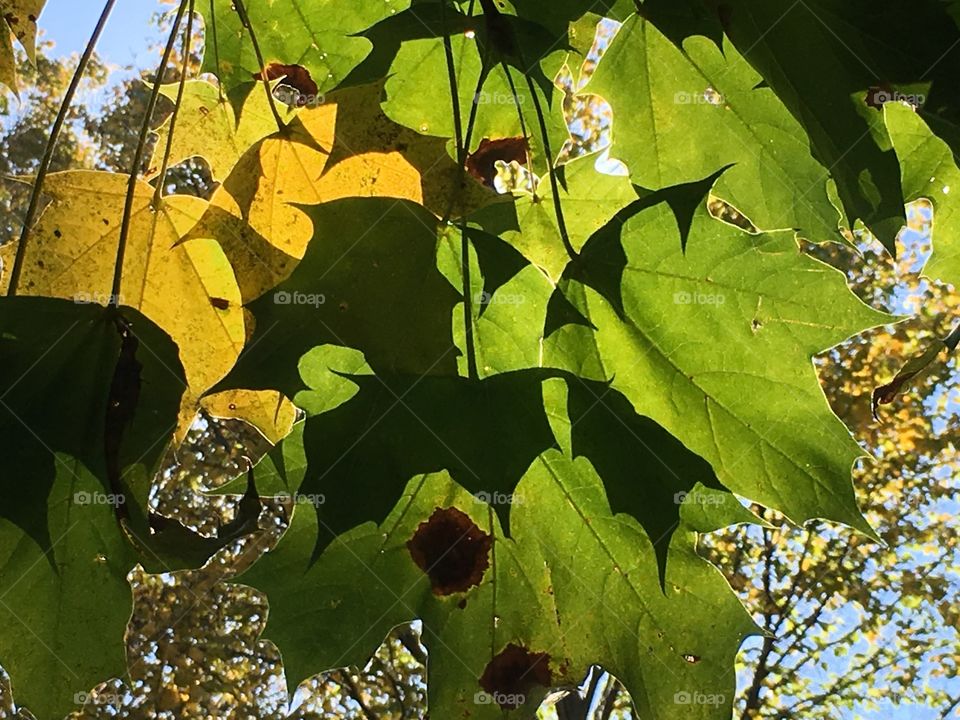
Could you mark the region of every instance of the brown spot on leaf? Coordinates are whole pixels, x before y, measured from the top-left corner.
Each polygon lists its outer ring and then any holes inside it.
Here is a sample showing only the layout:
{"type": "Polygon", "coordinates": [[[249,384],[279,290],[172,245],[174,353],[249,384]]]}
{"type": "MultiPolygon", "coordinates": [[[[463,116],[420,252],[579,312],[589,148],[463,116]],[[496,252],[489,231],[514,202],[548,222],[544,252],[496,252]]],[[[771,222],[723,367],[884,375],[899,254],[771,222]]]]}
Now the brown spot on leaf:
{"type": "Polygon", "coordinates": [[[59,229],[55,229],[54,232],[54,236],[58,238],[58,239],[62,237],[62,233],[59,229]]]}
{"type": "Polygon", "coordinates": [[[283,78],[283,84],[294,88],[303,97],[316,97],[319,93],[318,86],[307,69],[300,65],[292,64],[270,63],[263,72],[253,74],[254,79],[260,80],[265,79],[272,81],[283,78]]]}
{"type": "Polygon", "coordinates": [[[507,163],[515,161],[523,165],[527,165],[529,145],[525,137],[512,137],[492,140],[484,138],[476,150],[467,157],[465,167],[470,174],[479,181],[493,188],[496,175],[496,161],[501,160],[507,163]]]}
{"type": "Polygon", "coordinates": [[[427,521],[421,523],[406,545],[415,563],[429,576],[434,594],[440,596],[465,591],[479,584],[489,564],[489,557],[493,538],[482,530],[463,512],[455,508],[437,508],[427,521]]]}
{"type": "Polygon", "coordinates": [[[222,298],[216,297],[211,297],[210,300],[212,306],[218,309],[223,310],[228,309],[230,304],[228,300],[222,298]]]}
{"type": "Polygon", "coordinates": [[[517,644],[510,643],[488,663],[479,681],[480,685],[504,709],[513,709],[523,704],[527,695],[536,685],[546,688],[551,685],[551,672],[549,668],[549,654],[540,652],[533,652],[517,644]]]}

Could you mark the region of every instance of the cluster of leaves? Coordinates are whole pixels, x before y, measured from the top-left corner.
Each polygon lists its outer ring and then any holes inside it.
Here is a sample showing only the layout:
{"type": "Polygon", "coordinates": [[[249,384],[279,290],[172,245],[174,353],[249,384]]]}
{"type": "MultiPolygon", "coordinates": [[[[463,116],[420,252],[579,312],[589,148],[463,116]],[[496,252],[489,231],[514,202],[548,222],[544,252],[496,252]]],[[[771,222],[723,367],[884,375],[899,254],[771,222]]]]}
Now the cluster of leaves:
{"type": "MultiPolygon", "coordinates": [[[[824,400],[811,357],[891,317],[858,301],[837,271],[799,249],[796,234],[814,243],[837,241],[860,220],[892,249],[906,199],[930,198],[938,224],[929,274],[956,283],[960,251],[951,245],[952,124],[957,107],[939,81],[953,71],[955,30],[940,2],[913,9],[929,31],[921,48],[892,57],[885,50],[904,25],[896,16],[827,0],[795,10],[750,0],[722,5],[604,2],[602,16],[622,23],[597,67],[581,67],[601,17],[579,0],[563,2],[546,17],[535,3],[364,1],[355,5],[181,1],[128,174],[95,171],[54,172],[37,182],[50,203],[18,242],[0,249],[10,294],[0,302],[0,627],[0,652],[19,702],[46,719],[69,711],[71,696],[124,671],[122,631],[131,612],[127,573],[193,567],[256,526],[262,496],[285,494],[298,500],[283,538],[236,581],[265,593],[271,610],[245,629],[277,644],[291,685],[326,669],[365,662],[393,628],[416,617],[422,621],[431,712],[442,718],[529,716],[551,687],[575,685],[596,662],[620,677],[644,718],[728,717],[734,693],[733,661],[744,637],[760,632],[718,571],[696,553],[697,534],[756,520],[734,493],[799,523],[821,517],[876,537],[856,505],[849,469],[862,450],[824,400]],[[166,447],[179,444],[200,411],[253,424],[276,447],[254,469],[240,468],[252,509],[208,538],[154,512],[149,491],[166,447]],[[202,156],[216,185],[209,197],[167,192],[169,168],[202,156]],[[580,130],[595,140],[586,151],[567,121],[571,106],[608,107],[613,123],[580,130]],[[802,39],[817,47],[818,64],[853,51],[868,72],[848,61],[821,76],[790,44],[802,39]],[[922,112],[895,101],[876,108],[876,88],[905,93],[927,76],[922,112]],[[148,121],[161,95],[173,108],[145,164],[148,121]],[[195,10],[204,18],[203,77],[189,77],[195,10]],[[849,23],[856,36],[843,41],[819,28],[823,15],[849,23]],[[709,213],[711,195],[748,221],[730,225],[709,213]],[[179,36],[183,68],[171,85],[164,67],[179,36]],[[613,174],[595,162],[599,150],[619,161],[613,174]]],[[[178,696],[159,709],[171,711],[191,701],[178,696]]]]}

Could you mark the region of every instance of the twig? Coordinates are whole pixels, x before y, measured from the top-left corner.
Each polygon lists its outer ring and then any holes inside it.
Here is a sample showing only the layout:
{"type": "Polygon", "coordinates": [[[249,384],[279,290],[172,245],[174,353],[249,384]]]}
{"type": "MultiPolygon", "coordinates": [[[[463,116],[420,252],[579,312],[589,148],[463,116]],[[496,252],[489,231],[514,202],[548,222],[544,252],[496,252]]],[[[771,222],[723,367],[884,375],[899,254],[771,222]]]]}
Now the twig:
{"type": "Polygon", "coordinates": [[[187,0],[181,0],[175,20],[156,75],[140,132],[128,183],[120,232],[112,289],[109,304],[116,309],[119,304],[121,281],[127,241],[129,236],[137,183],[152,119],[159,97],[163,74],[166,70],[187,4],[187,0]]]}

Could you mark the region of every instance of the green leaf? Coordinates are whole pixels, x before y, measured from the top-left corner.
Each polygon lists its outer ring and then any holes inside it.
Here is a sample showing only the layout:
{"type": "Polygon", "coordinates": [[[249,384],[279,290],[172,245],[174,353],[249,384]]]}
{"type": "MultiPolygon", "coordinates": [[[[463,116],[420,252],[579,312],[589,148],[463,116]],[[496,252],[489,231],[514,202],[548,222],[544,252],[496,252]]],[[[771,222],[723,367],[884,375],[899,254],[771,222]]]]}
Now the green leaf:
{"type": "Polygon", "coordinates": [[[932,133],[922,118],[910,108],[900,103],[889,103],[883,107],[885,122],[900,163],[904,201],[912,202],[925,197],[933,205],[934,222],[931,234],[933,250],[923,270],[924,274],[942,283],[960,284],[960,243],[957,239],[960,228],[960,214],[956,213],[955,193],[960,191],[960,172],[949,145],[932,133]]]}
{"type": "Polygon", "coordinates": [[[628,398],[638,414],[649,416],[712,464],[723,484],[734,492],[781,511],[798,523],[819,516],[871,532],[857,509],[850,477],[851,464],[862,452],[838,418],[828,409],[810,357],[859,331],[889,320],[889,316],[871,310],[850,293],[839,272],[800,253],[795,240],[787,233],[752,236],[711,218],[704,207],[695,215],[686,254],[680,249],[674,217],[664,203],[639,202],[629,217],[612,224],[593,238],[560,286],[582,317],[581,323],[567,323],[547,339],[544,364],[565,368],[591,379],[605,381],[628,398]]]}
{"type": "Polygon", "coordinates": [[[613,155],[627,163],[634,183],[651,191],[697,180],[733,163],[713,191],[741,211],[762,229],[796,228],[813,241],[838,239],[839,214],[829,199],[827,170],[812,158],[804,131],[769,88],[757,87],[761,79],[728,41],[721,49],[702,35],[685,39],[682,51],[648,21],[634,16],[620,30],[584,91],[599,94],[611,104],[613,115],[613,155]]]}
{"type": "Polygon", "coordinates": [[[314,235],[303,259],[286,281],[248,306],[256,318],[256,331],[226,383],[233,387],[278,389],[291,398],[304,387],[297,375],[297,361],[312,347],[327,343],[360,349],[373,369],[438,375],[456,373],[456,355],[449,323],[457,294],[434,267],[437,219],[421,206],[388,198],[352,198],[301,209],[313,219],[314,235]]]}
{"type": "MultiPolygon", "coordinates": [[[[471,127],[469,120],[474,109],[475,119],[468,149],[473,152],[484,138],[529,137],[538,172],[544,172],[547,164],[552,163],[568,135],[562,107],[563,92],[552,83],[566,56],[562,51],[548,52],[555,49],[547,36],[522,36],[529,45],[528,54],[540,62],[530,62],[529,76],[537,93],[536,102],[524,75],[519,69],[496,62],[485,47],[486,30],[483,24],[451,13],[448,29],[458,96],[457,108],[460,114],[464,136],[471,127]],[[540,130],[536,108],[538,101],[542,111],[548,134],[545,142],[540,130]],[[554,157],[545,159],[546,142],[554,157]]],[[[385,87],[384,112],[394,121],[424,134],[452,138],[456,136],[446,53],[443,37],[414,38],[402,43],[390,66],[385,87]]]]}
{"type": "Polygon", "coordinates": [[[186,385],[174,343],[155,326],[131,308],[120,309],[132,340],[122,338],[118,316],[100,306],[47,298],[20,297],[0,299],[0,450],[5,468],[0,476],[0,625],[0,660],[9,668],[18,702],[30,707],[39,717],[61,717],[71,710],[70,697],[124,671],[123,633],[132,603],[125,577],[137,557],[126,543],[117,517],[130,511],[119,474],[144,473],[153,467],[176,425],[179,399],[186,385]]]}
{"type": "MultiPolygon", "coordinates": [[[[430,652],[428,679],[431,714],[451,718],[501,718],[498,705],[476,704],[473,697],[483,688],[477,683],[492,655],[513,640],[544,652],[556,646],[559,638],[546,572],[523,550],[505,538],[489,508],[452,482],[445,473],[420,475],[409,482],[398,504],[380,526],[369,522],[339,537],[314,564],[313,554],[317,536],[316,515],[303,505],[297,507],[290,527],[275,549],[238,580],[268,593],[271,605],[265,636],[279,645],[287,676],[293,684],[320,670],[364,662],[394,626],[419,616],[424,624],[423,636],[430,652]],[[438,534],[422,547],[437,578],[429,578],[416,563],[408,543],[436,511],[451,524],[445,534],[442,522],[433,522],[438,534]],[[304,637],[324,637],[322,644],[304,643],[304,637]],[[305,593],[312,598],[308,608],[302,604],[305,593]]],[[[536,707],[547,688],[540,687],[529,693],[525,717],[536,707]]]]}
{"type": "Polygon", "coordinates": [[[624,683],[641,716],[657,719],[730,718],[736,677],[731,671],[741,640],[759,631],[718,571],[695,553],[695,533],[683,526],[670,542],[665,595],[659,591],[654,545],[636,522],[627,515],[615,513],[608,504],[601,481],[588,459],[568,457],[553,449],[536,460],[516,491],[523,497],[536,497],[540,506],[554,509],[549,513],[517,505],[512,521],[517,544],[538,543],[548,564],[560,627],[565,629],[565,650],[574,669],[600,663],[624,683]]]}
{"type": "MultiPolygon", "coordinates": [[[[316,541],[331,529],[303,504],[296,506],[291,526],[275,549],[238,580],[268,593],[272,606],[264,636],[278,644],[291,682],[337,665],[363,663],[394,626],[417,617],[423,621],[423,638],[430,654],[428,683],[431,715],[453,718],[501,717],[501,707],[484,694],[503,700],[503,709],[510,709],[509,695],[522,695],[525,702],[518,715],[527,718],[550,686],[577,683],[588,666],[599,661],[626,681],[639,707],[656,718],[719,718],[730,713],[734,675],[720,671],[732,663],[741,639],[757,630],[718,572],[694,553],[695,533],[686,525],[671,543],[666,596],[660,591],[654,547],[634,519],[611,512],[600,481],[585,458],[574,461],[553,449],[532,460],[515,492],[496,501],[509,503],[515,538],[506,538],[486,498],[468,494],[444,472],[414,475],[398,503],[379,525],[368,522],[337,537],[315,561],[316,541]],[[699,693],[700,703],[690,706],[682,693],[699,693]],[[304,637],[325,637],[324,644],[306,643],[304,637]],[[510,670],[507,657],[521,666],[510,670]],[[306,609],[302,597],[314,598],[306,609]]],[[[570,437],[571,420],[556,402],[569,380],[548,380],[548,402],[556,433],[570,437]]],[[[640,457],[636,466],[643,474],[651,465],[640,457]]],[[[437,426],[445,441],[452,439],[447,426],[437,426]]]]}
{"type": "MultiPolygon", "coordinates": [[[[468,293],[478,377],[483,378],[498,373],[537,367],[541,365],[542,348],[548,303],[554,287],[546,276],[503,240],[471,227],[468,231],[470,264],[468,293]]],[[[455,289],[465,287],[462,264],[462,244],[459,228],[449,226],[441,231],[437,254],[437,266],[455,289]]],[[[461,354],[458,359],[460,375],[469,376],[465,329],[464,302],[459,302],[453,310],[452,318],[454,337],[461,354]]]]}
{"type": "MultiPolygon", "coordinates": [[[[533,263],[544,270],[552,282],[556,283],[570,259],[562,241],[553,199],[553,193],[548,180],[543,178],[535,195],[522,195],[512,204],[495,204],[479,211],[470,218],[487,232],[501,237],[516,248],[533,263]]],[[[637,199],[637,194],[628,178],[599,172],[595,166],[596,154],[574,160],[558,169],[560,200],[565,226],[574,251],[579,252],[590,236],[607,224],[619,211],[637,199]]]]}
{"type": "Polygon", "coordinates": [[[302,0],[275,0],[269,3],[247,0],[244,4],[252,29],[245,28],[232,0],[214,0],[212,4],[200,3],[198,9],[206,22],[206,45],[202,70],[217,75],[239,114],[243,98],[253,87],[262,69],[257,59],[251,39],[252,30],[267,65],[274,63],[303,66],[309,74],[319,93],[327,92],[341,83],[348,73],[366,57],[373,45],[358,34],[378,22],[409,7],[409,0],[376,0],[346,5],[328,0],[317,2],[302,0]]]}
{"type": "MultiPolygon", "coordinates": [[[[249,147],[278,130],[277,123],[270,109],[265,92],[255,92],[248,96],[238,120],[228,99],[216,85],[202,80],[188,80],[185,86],[183,97],[178,110],[175,130],[168,163],[172,166],[193,157],[203,157],[208,161],[213,179],[223,181],[249,147]]],[[[169,138],[170,121],[157,128],[157,139],[147,178],[160,171],[169,138]]],[[[179,82],[161,86],[162,94],[175,103],[179,90],[179,82]]],[[[288,121],[293,113],[283,104],[276,103],[288,121]]]]}
{"type": "Polygon", "coordinates": [[[882,113],[866,104],[868,97],[875,104],[898,92],[922,100],[923,114],[957,149],[960,145],[957,129],[960,118],[960,101],[954,80],[960,70],[960,56],[955,52],[956,26],[949,14],[948,4],[937,0],[923,0],[913,3],[876,3],[869,0],[812,0],[801,5],[763,0],[731,0],[721,16],[726,33],[802,125],[818,160],[831,170],[850,225],[859,217],[892,253],[895,237],[904,223],[903,208],[895,163],[887,141],[869,130],[882,113]]]}

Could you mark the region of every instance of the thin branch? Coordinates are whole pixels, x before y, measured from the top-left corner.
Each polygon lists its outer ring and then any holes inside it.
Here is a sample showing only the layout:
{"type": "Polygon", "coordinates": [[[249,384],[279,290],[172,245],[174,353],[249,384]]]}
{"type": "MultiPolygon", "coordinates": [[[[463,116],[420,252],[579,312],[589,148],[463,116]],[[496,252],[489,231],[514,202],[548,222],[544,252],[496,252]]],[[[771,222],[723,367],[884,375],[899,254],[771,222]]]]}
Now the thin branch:
{"type": "Polygon", "coordinates": [[[257,61],[261,71],[261,78],[268,100],[269,105],[279,130],[283,130],[285,126],[277,109],[275,100],[268,76],[265,62],[254,30],[243,2],[243,0],[234,0],[234,5],[239,15],[241,22],[248,31],[257,61]]]}
{"type": "Polygon", "coordinates": [[[210,18],[210,28],[213,45],[214,60],[218,78],[217,85],[218,93],[220,101],[223,102],[225,98],[222,83],[219,79],[222,75],[219,48],[214,0],[209,0],[210,18]]]}
{"type": "Polygon", "coordinates": [[[15,295],[24,264],[29,236],[36,218],[43,184],[52,162],[54,151],[74,97],[97,44],[117,0],[107,0],[93,33],[79,61],[73,77],[62,102],[50,133],[44,155],[41,161],[32,191],[29,205],[14,258],[7,295],[11,297],[15,295]]]}
{"type": "Polygon", "coordinates": [[[153,209],[158,210],[162,201],[163,189],[169,166],[169,161],[172,151],[174,136],[179,113],[182,103],[188,71],[192,41],[195,0],[189,0],[189,7],[187,17],[187,24],[183,44],[183,63],[176,101],[170,120],[167,140],[153,200],[153,209]]]}
{"type": "Polygon", "coordinates": [[[119,303],[122,274],[127,242],[130,230],[137,183],[153,116],[159,96],[163,75],[167,67],[187,5],[187,0],[181,0],[175,20],[162,57],[145,113],[130,173],[126,195],[118,245],[110,302],[111,307],[118,307],[119,303]]]}
{"type": "MultiPolygon", "coordinates": [[[[459,100],[459,94],[453,50],[448,31],[446,0],[440,3],[443,40],[451,96],[458,166],[458,182],[455,192],[463,189],[466,177],[465,170],[468,148],[465,144],[459,100]]],[[[468,377],[477,380],[479,376],[477,364],[473,323],[472,288],[470,264],[469,242],[467,238],[465,213],[461,212],[461,216],[459,224],[461,237],[461,272],[463,283],[464,311],[464,326],[468,372],[468,377]]],[[[470,130],[471,132],[476,111],[476,95],[471,110],[470,130]]],[[[482,71],[479,83],[482,85],[482,71]]],[[[449,208],[446,219],[449,219],[449,208]]]]}

